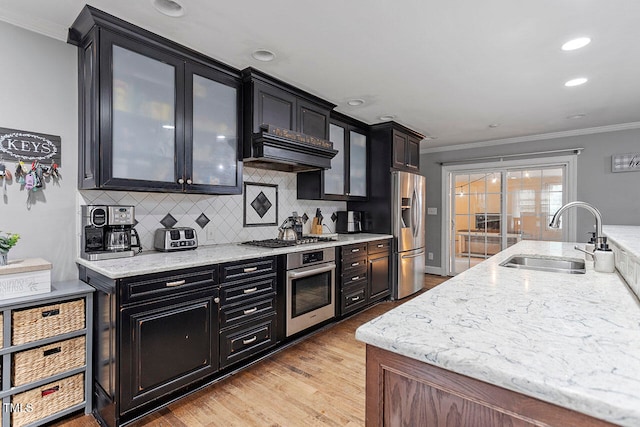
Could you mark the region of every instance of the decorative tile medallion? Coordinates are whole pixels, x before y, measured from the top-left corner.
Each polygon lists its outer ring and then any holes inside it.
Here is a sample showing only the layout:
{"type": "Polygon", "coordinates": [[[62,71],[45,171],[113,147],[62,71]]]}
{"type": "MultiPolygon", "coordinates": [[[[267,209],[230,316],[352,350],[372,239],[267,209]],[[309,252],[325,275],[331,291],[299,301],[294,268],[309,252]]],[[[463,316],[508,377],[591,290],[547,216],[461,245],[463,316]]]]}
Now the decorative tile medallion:
{"type": "Polygon", "coordinates": [[[278,219],[278,185],[274,184],[269,184],[244,182],[243,226],[248,227],[277,225],[278,219]]]}

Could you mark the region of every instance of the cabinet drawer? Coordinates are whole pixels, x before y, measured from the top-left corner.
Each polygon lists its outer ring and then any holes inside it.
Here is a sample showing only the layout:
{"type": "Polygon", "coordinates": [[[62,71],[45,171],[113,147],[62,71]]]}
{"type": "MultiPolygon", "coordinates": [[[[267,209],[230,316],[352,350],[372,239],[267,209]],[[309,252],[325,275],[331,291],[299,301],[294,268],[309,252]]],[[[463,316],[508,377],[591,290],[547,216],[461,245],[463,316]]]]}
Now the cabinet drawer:
{"type": "Polygon", "coordinates": [[[221,299],[220,303],[223,307],[227,305],[243,302],[261,296],[266,296],[276,292],[276,279],[274,275],[269,275],[264,277],[260,277],[250,281],[233,282],[225,284],[221,287],[220,297],[221,299]]]}
{"type": "Polygon", "coordinates": [[[246,325],[242,325],[228,330],[220,334],[220,366],[223,368],[239,361],[247,358],[263,350],[275,345],[276,341],[275,335],[276,315],[273,314],[246,325]]]}
{"type": "Polygon", "coordinates": [[[16,353],[13,356],[12,386],[18,386],[73,369],[81,367],[85,365],[86,340],[84,335],[76,338],[58,342],[28,350],[16,353]]]}
{"type": "Polygon", "coordinates": [[[120,285],[121,298],[122,304],[124,304],[170,296],[184,292],[189,291],[199,290],[205,287],[210,287],[215,285],[215,269],[210,266],[202,269],[194,269],[175,271],[168,273],[151,274],[147,276],[127,279],[123,279],[120,285]]]}
{"type": "Polygon", "coordinates": [[[366,253],[364,253],[352,258],[342,261],[342,267],[341,265],[342,274],[345,275],[355,274],[361,270],[365,269],[367,265],[367,257],[366,253]]]}
{"type": "Polygon", "coordinates": [[[341,284],[343,288],[353,285],[356,283],[362,282],[366,283],[367,279],[367,272],[366,267],[365,269],[355,272],[351,274],[342,274],[342,280],[341,284]]]}
{"type": "Polygon", "coordinates": [[[221,319],[220,327],[221,329],[243,323],[265,315],[275,313],[275,296],[266,299],[262,298],[252,300],[244,303],[223,308],[220,312],[221,319]]]}
{"type": "Polygon", "coordinates": [[[82,329],[85,327],[85,303],[84,299],[80,299],[61,303],[12,311],[12,345],[18,345],[82,329]]]}
{"type": "Polygon", "coordinates": [[[11,399],[11,404],[16,405],[20,404],[23,408],[30,404],[32,410],[28,411],[16,411],[11,413],[11,425],[17,427],[29,424],[53,414],[81,403],[84,401],[84,374],[80,373],[70,377],[65,378],[25,392],[14,395],[11,399]]]}
{"type": "Polygon", "coordinates": [[[359,256],[363,254],[366,255],[367,251],[367,242],[363,243],[343,246],[341,249],[342,260],[349,259],[359,256]]]}
{"type": "Polygon", "coordinates": [[[349,312],[357,309],[362,306],[366,304],[366,289],[364,285],[360,286],[356,286],[347,288],[343,290],[342,295],[342,303],[341,301],[342,314],[345,314],[349,312]]]}
{"type": "Polygon", "coordinates": [[[388,238],[387,240],[383,240],[370,242],[368,244],[368,253],[371,254],[379,253],[384,252],[389,252],[391,248],[390,241],[388,238]]]}
{"type": "Polygon", "coordinates": [[[244,279],[264,275],[270,273],[275,273],[276,269],[276,264],[274,256],[268,258],[264,258],[238,262],[223,264],[221,267],[221,282],[223,283],[240,279],[244,279]]]}

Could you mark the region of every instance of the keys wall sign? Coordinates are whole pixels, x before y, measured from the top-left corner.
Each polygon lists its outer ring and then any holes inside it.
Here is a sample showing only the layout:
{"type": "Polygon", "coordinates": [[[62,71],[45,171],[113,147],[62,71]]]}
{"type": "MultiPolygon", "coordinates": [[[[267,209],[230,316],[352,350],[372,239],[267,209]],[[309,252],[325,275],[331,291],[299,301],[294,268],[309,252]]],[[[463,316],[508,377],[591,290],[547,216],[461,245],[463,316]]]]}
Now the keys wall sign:
{"type": "Polygon", "coordinates": [[[631,153],[615,155],[612,156],[612,172],[619,172],[640,171],[640,152],[638,153],[631,153]]]}
{"type": "Polygon", "coordinates": [[[56,163],[59,167],[61,164],[61,138],[57,136],[13,129],[0,128],[0,160],[9,161],[23,161],[26,163],[36,161],[47,163],[56,163]]]}

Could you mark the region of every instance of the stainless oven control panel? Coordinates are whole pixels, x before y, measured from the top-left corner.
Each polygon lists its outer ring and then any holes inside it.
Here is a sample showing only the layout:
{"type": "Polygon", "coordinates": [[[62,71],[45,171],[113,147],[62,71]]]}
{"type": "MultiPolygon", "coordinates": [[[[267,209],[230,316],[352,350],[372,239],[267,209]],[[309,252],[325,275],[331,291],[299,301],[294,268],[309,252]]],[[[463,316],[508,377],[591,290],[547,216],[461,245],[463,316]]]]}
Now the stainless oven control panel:
{"type": "Polygon", "coordinates": [[[287,254],[287,270],[293,269],[314,264],[331,262],[335,261],[335,247],[327,248],[291,253],[287,254]]]}

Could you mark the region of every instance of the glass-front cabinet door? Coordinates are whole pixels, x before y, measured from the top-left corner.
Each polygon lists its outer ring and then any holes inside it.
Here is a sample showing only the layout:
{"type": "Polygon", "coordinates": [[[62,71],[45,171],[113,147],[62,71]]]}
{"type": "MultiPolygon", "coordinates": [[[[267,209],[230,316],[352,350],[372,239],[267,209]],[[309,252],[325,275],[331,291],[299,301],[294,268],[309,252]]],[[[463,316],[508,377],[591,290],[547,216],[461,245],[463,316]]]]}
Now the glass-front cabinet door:
{"type": "Polygon", "coordinates": [[[348,195],[354,197],[367,197],[367,136],[354,130],[350,131],[349,144],[349,172],[349,188],[348,195]]]}
{"type": "Polygon", "coordinates": [[[342,195],[346,194],[345,183],[345,161],[346,157],[345,146],[345,128],[332,123],[330,125],[330,140],[333,144],[333,148],[339,152],[336,155],[331,161],[331,168],[324,171],[324,190],[325,194],[338,195],[342,195]]]}
{"type": "Polygon", "coordinates": [[[165,191],[218,194],[237,194],[241,192],[242,164],[239,158],[240,134],[239,130],[240,78],[215,68],[192,62],[164,50],[104,31],[101,40],[101,65],[99,103],[100,143],[100,187],[111,189],[165,191]]]}
{"type": "Polygon", "coordinates": [[[186,69],[187,81],[187,93],[185,130],[186,134],[186,170],[185,183],[190,191],[196,192],[201,189],[216,189],[216,193],[232,193],[241,186],[242,170],[238,157],[239,149],[239,84],[230,77],[221,76],[204,67],[189,64],[186,69]]]}
{"type": "Polygon", "coordinates": [[[102,182],[105,187],[130,187],[141,188],[152,187],[177,190],[182,187],[177,181],[183,173],[183,165],[175,160],[181,156],[182,137],[179,118],[181,102],[179,92],[184,70],[182,61],[161,51],[138,45],[125,38],[105,32],[102,41],[107,64],[111,65],[102,75],[103,81],[101,93],[101,135],[103,139],[102,182]],[[110,121],[105,119],[110,113],[110,121]]]}

